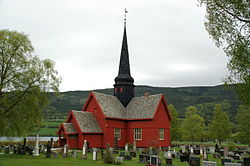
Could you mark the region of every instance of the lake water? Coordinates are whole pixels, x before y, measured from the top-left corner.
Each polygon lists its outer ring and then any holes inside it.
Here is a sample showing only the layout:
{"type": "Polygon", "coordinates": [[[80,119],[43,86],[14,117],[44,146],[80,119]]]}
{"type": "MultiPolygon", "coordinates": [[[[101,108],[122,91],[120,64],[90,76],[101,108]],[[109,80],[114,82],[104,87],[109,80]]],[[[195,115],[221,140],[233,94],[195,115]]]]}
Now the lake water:
{"type": "MultiPolygon", "coordinates": [[[[0,141],[23,141],[24,137],[0,137],[0,141]]],[[[50,141],[51,138],[53,138],[53,141],[57,141],[58,139],[58,137],[52,136],[51,137],[45,136],[40,136],[39,139],[39,141],[50,141]]],[[[29,141],[35,141],[35,138],[37,137],[33,136],[30,136],[26,137],[26,140],[29,141]]]]}

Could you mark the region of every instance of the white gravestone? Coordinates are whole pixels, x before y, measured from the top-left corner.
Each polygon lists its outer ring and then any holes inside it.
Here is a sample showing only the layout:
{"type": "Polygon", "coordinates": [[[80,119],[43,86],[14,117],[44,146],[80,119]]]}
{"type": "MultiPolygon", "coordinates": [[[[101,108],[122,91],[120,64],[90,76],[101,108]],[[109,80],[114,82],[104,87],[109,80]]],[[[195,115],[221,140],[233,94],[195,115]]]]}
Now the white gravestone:
{"type": "Polygon", "coordinates": [[[128,152],[128,144],[126,142],[125,147],[125,151],[128,152]]]}
{"type": "Polygon", "coordinates": [[[96,161],[97,159],[97,153],[96,148],[94,148],[93,153],[93,160],[96,161]]]}
{"type": "Polygon", "coordinates": [[[38,133],[36,136],[35,145],[34,152],[33,156],[39,156],[39,144],[38,146],[39,142],[38,144],[39,138],[38,133]]]}
{"type": "Polygon", "coordinates": [[[82,151],[82,155],[85,156],[87,155],[87,140],[84,140],[84,143],[82,151]]]}

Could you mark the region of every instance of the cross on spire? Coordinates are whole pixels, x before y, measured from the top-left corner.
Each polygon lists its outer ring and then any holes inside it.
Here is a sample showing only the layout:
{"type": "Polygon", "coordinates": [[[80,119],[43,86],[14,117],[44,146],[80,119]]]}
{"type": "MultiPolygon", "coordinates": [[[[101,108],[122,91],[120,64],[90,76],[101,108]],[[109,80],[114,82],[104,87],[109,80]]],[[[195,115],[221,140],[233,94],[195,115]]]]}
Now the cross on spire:
{"type": "Polygon", "coordinates": [[[124,12],[125,12],[124,17],[124,23],[126,26],[126,20],[128,19],[126,19],[128,11],[127,11],[125,7],[124,12]]]}

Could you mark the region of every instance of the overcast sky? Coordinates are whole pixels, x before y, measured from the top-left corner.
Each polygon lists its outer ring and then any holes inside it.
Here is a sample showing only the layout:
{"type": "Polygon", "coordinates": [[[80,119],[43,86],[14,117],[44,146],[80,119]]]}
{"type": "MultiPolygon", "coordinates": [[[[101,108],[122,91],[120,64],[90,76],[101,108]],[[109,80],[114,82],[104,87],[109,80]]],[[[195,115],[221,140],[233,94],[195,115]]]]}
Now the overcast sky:
{"type": "Polygon", "coordinates": [[[8,29],[26,33],[29,37],[35,49],[35,54],[42,59],[49,58],[56,62],[56,68],[62,78],[61,91],[78,90],[89,90],[113,87],[115,77],[117,76],[123,31],[124,8],[128,9],[127,22],[127,32],[130,62],[131,74],[135,81],[135,85],[145,85],[167,87],[194,86],[210,86],[222,84],[222,79],[226,76],[227,72],[226,66],[228,59],[222,50],[217,48],[208,34],[204,27],[205,13],[205,9],[197,6],[197,0],[141,0],[137,1],[133,0],[0,0],[0,29],[8,29]]]}

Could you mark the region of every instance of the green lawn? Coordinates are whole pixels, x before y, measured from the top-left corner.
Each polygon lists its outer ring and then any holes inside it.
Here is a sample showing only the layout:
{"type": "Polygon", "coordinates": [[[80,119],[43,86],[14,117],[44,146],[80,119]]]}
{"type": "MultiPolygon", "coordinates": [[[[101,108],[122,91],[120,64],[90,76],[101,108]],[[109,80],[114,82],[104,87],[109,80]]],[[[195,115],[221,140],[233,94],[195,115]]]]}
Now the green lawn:
{"type": "MultiPolygon", "coordinates": [[[[87,160],[83,160],[79,157],[81,153],[78,153],[78,158],[75,159],[70,156],[71,157],[66,158],[62,158],[62,157],[61,153],[58,158],[54,159],[48,158],[46,158],[44,154],[41,154],[41,155],[37,157],[27,155],[21,156],[23,155],[4,154],[0,155],[0,166],[95,166],[93,165],[100,166],[98,165],[109,166],[114,164],[103,164],[103,160],[100,160],[100,155],[98,156],[99,160],[97,161],[92,161],[92,157],[90,153],[87,160]]],[[[132,161],[125,161],[120,165],[129,166],[145,166],[145,164],[139,163],[138,162],[138,156],[137,158],[133,158],[132,161]]],[[[183,163],[178,160],[180,159],[174,159],[173,162],[173,166],[188,166],[188,163],[183,163]]],[[[216,159],[212,159],[212,155],[209,155],[209,159],[217,162],[217,166],[221,166],[220,160],[216,159]]],[[[163,165],[166,165],[164,160],[163,153],[160,155],[162,160],[163,165]]]]}

